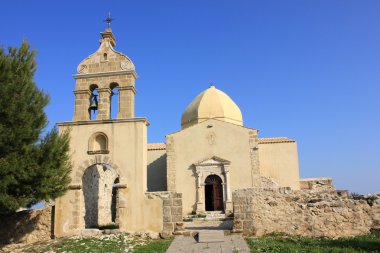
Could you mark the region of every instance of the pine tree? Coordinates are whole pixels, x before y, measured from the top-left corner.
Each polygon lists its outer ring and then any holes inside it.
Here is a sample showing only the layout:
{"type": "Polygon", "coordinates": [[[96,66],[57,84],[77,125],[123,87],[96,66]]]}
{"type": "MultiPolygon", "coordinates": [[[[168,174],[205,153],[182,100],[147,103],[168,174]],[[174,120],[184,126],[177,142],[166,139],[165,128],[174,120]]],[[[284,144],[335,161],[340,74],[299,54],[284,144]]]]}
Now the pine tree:
{"type": "Polygon", "coordinates": [[[8,47],[8,52],[0,47],[0,215],[14,212],[21,207],[30,206],[42,200],[54,199],[64,194],[70,182],[69,174],[71,170],[71,165],[69,157],[69,133],[58,134],[56,127],[42,137],[44,129],[48,122],[47,117],[43,109],[49,103],[49,96],[39,89],[33,80],[36,69],[35,53],[25,40],[19,48],[8,47]]]}

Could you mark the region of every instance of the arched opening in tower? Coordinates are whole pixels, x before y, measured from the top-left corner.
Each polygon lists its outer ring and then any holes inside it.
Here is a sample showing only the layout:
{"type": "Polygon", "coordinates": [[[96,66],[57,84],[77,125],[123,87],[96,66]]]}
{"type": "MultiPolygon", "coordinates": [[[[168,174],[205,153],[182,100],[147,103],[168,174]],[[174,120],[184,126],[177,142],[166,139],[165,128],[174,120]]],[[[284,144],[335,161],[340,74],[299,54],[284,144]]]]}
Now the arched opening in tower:
{"type": "Polygon", "coordinates": [[[110,84],[111,93],[110,102],[110,115],[111,119],[116,119],[118,115],[120,109],[119,106],[119,92],[118,87],[119,87],[118,83],[113,82],[113,83],[110,84]]]}

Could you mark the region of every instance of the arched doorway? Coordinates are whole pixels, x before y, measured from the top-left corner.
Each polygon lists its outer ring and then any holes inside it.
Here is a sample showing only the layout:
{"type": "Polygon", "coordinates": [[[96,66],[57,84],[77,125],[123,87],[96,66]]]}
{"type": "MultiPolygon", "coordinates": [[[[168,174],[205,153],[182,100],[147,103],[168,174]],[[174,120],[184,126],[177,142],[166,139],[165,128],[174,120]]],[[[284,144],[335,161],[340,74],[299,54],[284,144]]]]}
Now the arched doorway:
{"type": "Polygon", "coordinates": [[[117,207],[117,190],[116,185],[119,181],[119,177],[116,171],[108,164],[95,164],[86,169],[82,177],[82,182],[84,202],[84,214],[85,228],[96,228],[112,224],[117,225],[118,218],[117,207]]]}
{"type": "Polygon", "coordinates": [[[206,211],[222,211],[224,210],[223,205],[223,193],[222,180],[219,176],[215,175],[211,175],[206,178],[205,183],[205,207],[206,211]]]}

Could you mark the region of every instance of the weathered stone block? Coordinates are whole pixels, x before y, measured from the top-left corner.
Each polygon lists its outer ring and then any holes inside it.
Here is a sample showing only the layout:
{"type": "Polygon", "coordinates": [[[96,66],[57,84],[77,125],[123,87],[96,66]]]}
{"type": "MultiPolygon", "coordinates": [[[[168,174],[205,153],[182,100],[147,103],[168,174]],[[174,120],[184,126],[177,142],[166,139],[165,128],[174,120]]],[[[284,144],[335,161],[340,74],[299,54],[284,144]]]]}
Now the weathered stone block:
{"type": "Polygon", "coordinates": [[[163,201],[163,205],[166,206],[171,206],[172,204],[172,199],[164,199],[163,201]]]}
{"type": "Polygon", "coordinates": [[[170,222],[165,222],[163,225],[163,231],[170,231],[170,232],[174,231],[174,223],[170,222]]]}
{"type": "Polygon", "coordinates": [[[182,215],[173,215],[172,218],[173,223],[174,222],[178,222],[182,221],[182,215]]]}
{"type": "Polygon", "coordinates": [[[171,207],[172,214],[175,215],[182,215],[182,207],[171,207]]]}
{"type": "Polygon", "coordinates": [[[182,206],[182,199],[174,199],[173,201],[173,205],[176,206],[182,206]]]}
{"type": "Polygon", "coordinates": [[[164,206],[163,208],[163,212],[164,218],[166,216],[170,216],[172,212],[171,211],[171,207],[167,206],[164,206]]]}

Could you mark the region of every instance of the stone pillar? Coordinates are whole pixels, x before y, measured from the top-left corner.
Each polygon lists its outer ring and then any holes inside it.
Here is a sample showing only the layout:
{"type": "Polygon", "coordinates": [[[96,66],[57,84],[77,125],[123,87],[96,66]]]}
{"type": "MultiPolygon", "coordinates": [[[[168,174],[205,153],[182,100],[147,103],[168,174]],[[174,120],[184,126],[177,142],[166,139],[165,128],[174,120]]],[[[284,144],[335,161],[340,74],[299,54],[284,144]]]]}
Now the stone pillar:
{"type": "Polygon", "coordinates": [[[108,88],[99,88],[97,90],[99,94],[98,109],[97,120],[106,120],[111,118],[110,114],[110,110],[111,106],[110,104],[111,90],[108,88]]]}
{"type": "Polygon", "coordinates": [[[227,166],[228,165],[224,165],[224,171],[226,183],[225,186],[226,194],[226,198],[225,211],[226,213],[231,212],[233,208],[231,199],[230,184],[229,174],[229,170],[227,166]]]}
{"type": "Polygon", "coordinates": [[[197,195],[196,212],[198,213],[205,212],[204,199],[204,189],[202,181],[202,173],[199,171],[196,172],[197,176],[197,195]]]}
{"type": "Polygon", "coordinates": [[[85,121],[90,120],[90,114],[89,109],[91,92],[88,90],[76,90],[73,92],[75,95],[75,105],[73,121],[85,121]]]}
{"type": "Polygon", "coordinates": [[[74,196],[74,200],[72,202],[73,206],[72,207],[72,211],[71,215],[72,219],[72,222],[69,227],[70,230],[81,229],[85,228],[82,219],[82,206],[81,195],[82,195],[81,191],[82,187],[78,184],[79,185],[71,185],[69,186],[69,190],[72,194],[74,196]]]}
{"type": "Polygon", "coordinates": [[[117,191],[118,197],[116,207],[116,213],[117,219],[115,223],[119,225],[120,232],[121,231],[126,231],[127,227],[126,221],[127,215],[127,190],[127,185],[124,183],[119,183],[115,186],[117,187],[117,191]]]}
{"type": "Polygon", "coordinates": [[[117,118],[120,119],[130,118],[134,118],[134,97],[136,93],[136,89],[132,86],[127,86],[125,87],[120,87],[118,88],[119,92],[119,109],[117,118]]]}
{"type": "Polygon", "coordinates": [[[174,137],[170,136],[166,138],[166,144],[167,164],[167,190],[170,191],[176,191],[176,167],[175,169],[176,163],[176,157],[174,145],[174,137]]]}

